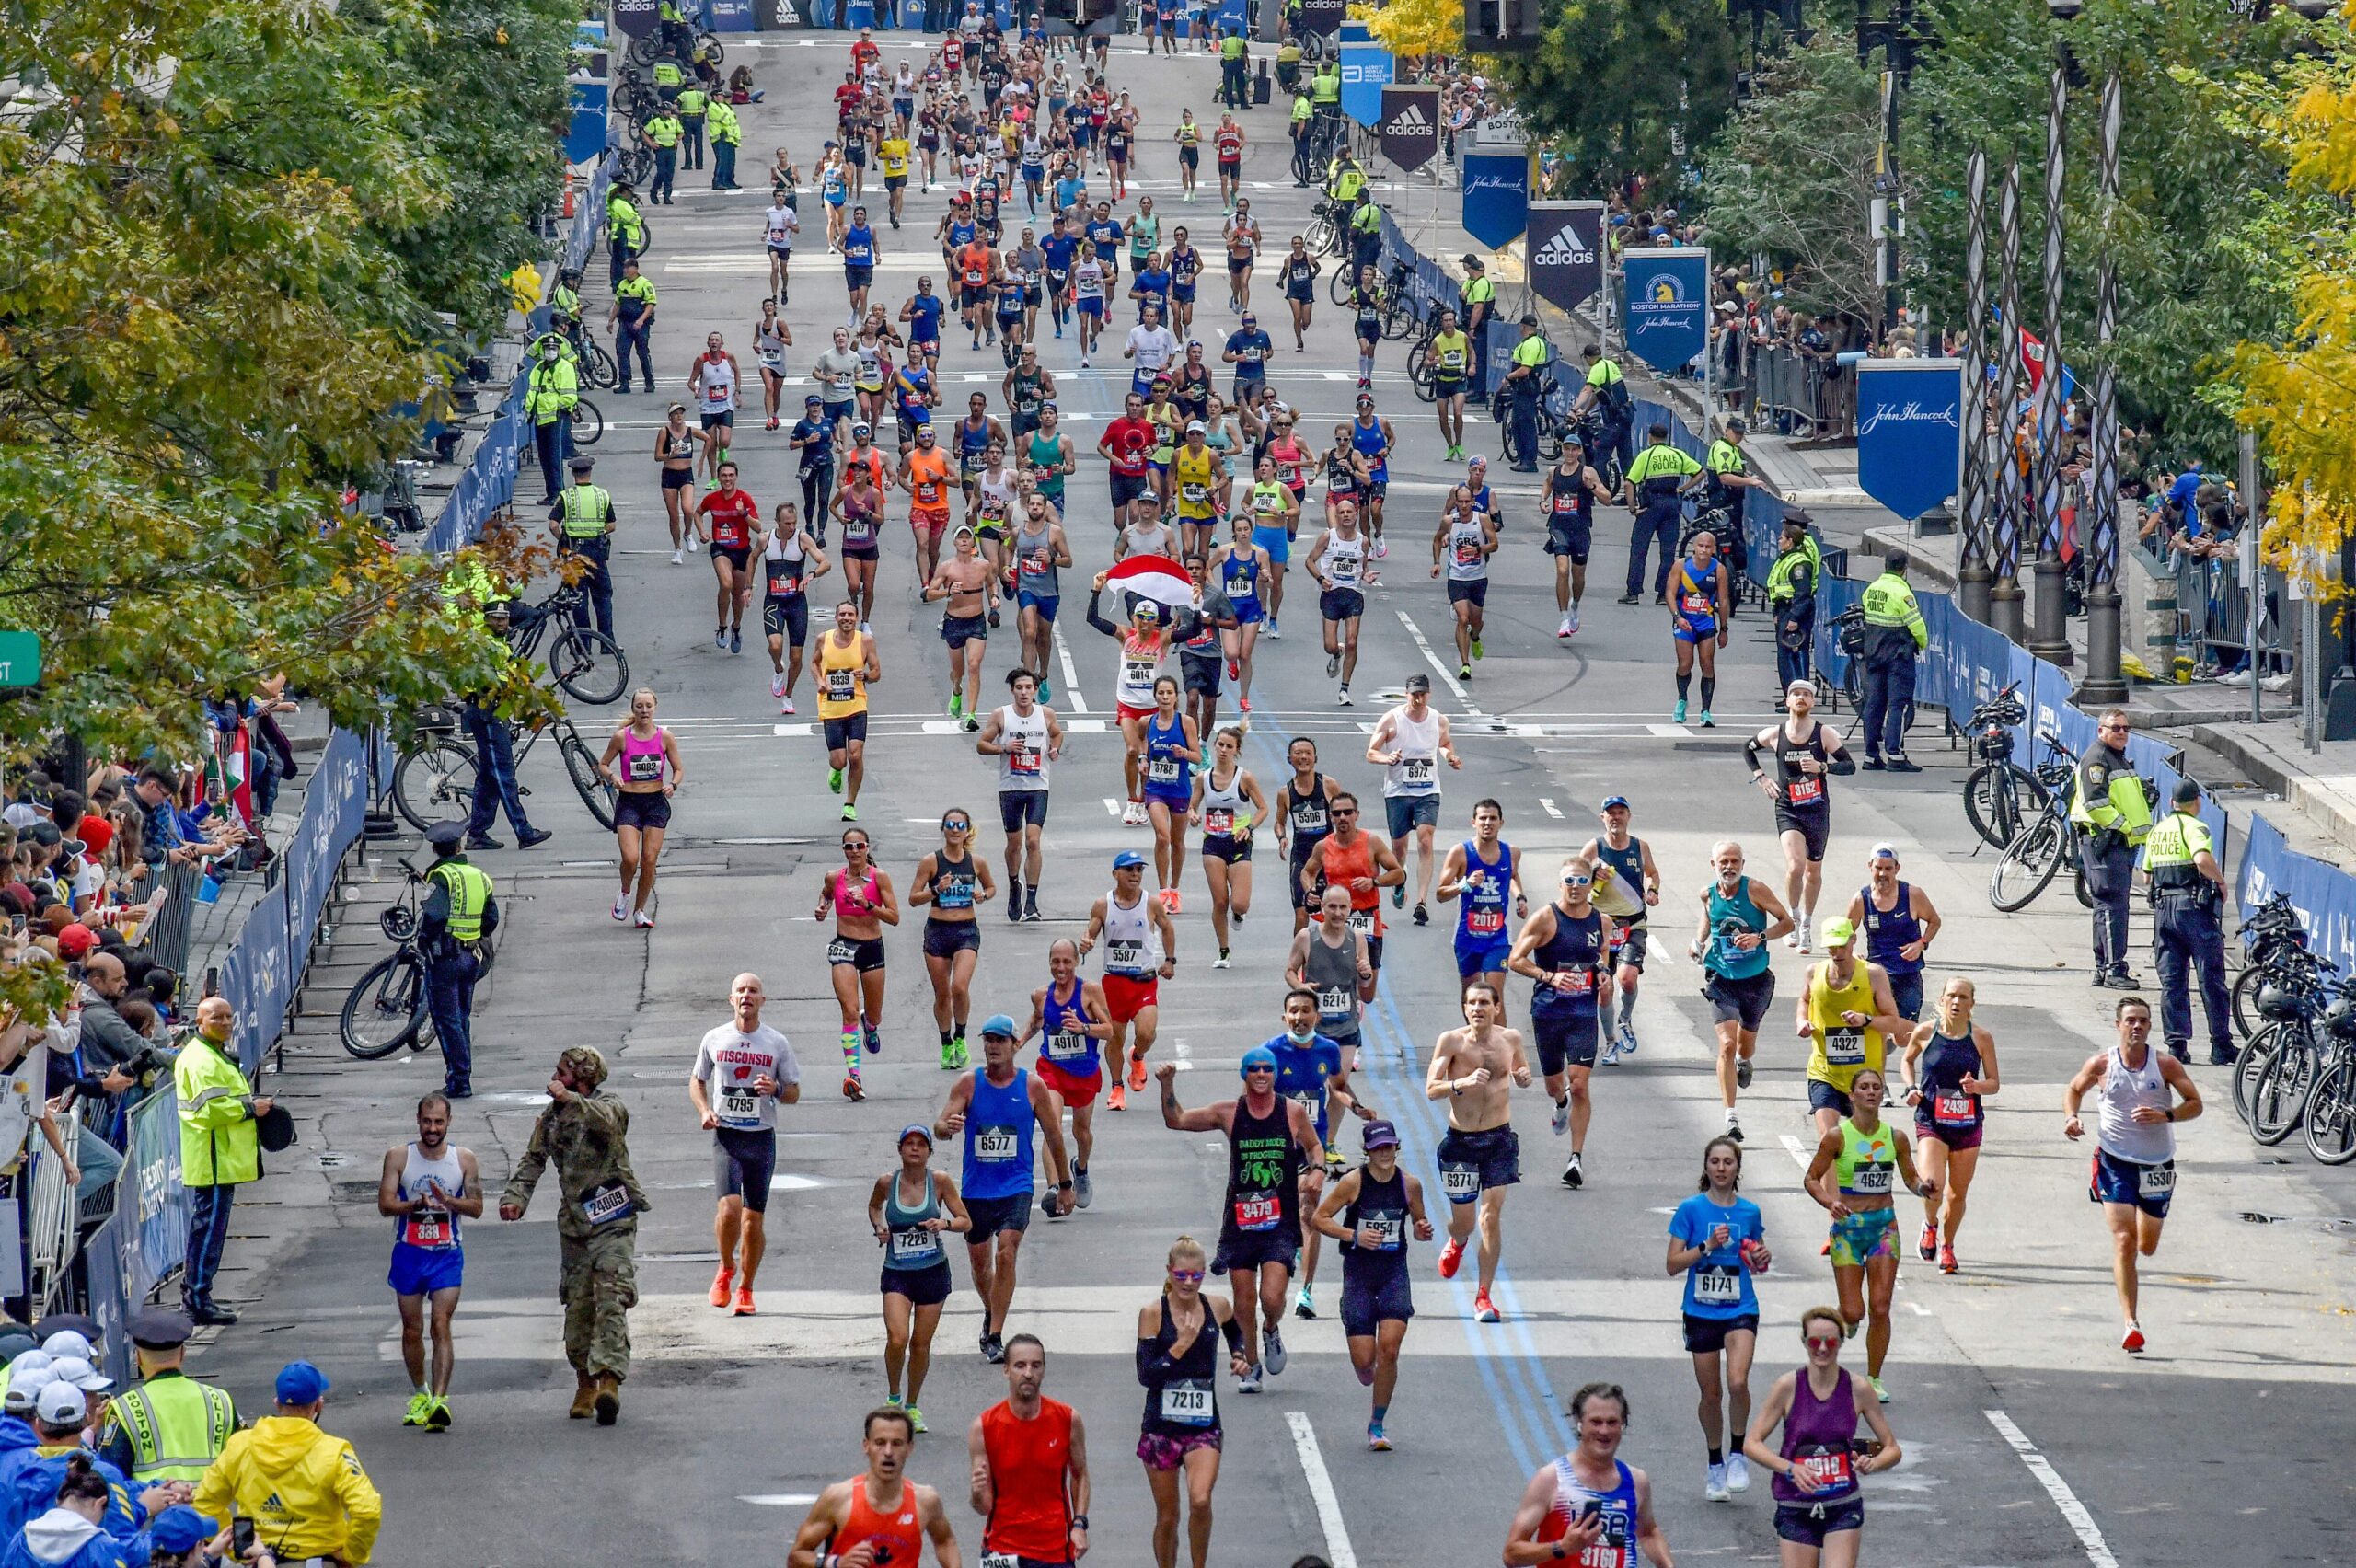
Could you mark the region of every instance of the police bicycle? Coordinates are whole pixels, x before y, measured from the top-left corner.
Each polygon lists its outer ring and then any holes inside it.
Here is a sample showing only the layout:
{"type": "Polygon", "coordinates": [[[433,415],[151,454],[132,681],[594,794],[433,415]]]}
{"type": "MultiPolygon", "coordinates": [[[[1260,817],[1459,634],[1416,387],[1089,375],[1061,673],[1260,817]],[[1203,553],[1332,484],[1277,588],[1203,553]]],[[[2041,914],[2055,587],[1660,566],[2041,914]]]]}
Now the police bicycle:
{"type": "MultiPolygon", "coordinates": [[[[453,709],[436,707],[421,717],[412,739],[397,760],[393,779],[394,805],[401,816],[421,832],[438,822],[470,816],[478,785],[479,759],[453,709]]],[[[509,732],[521,796],[533,793],[519,778],[525,761],[542,735],[554,735],[568,778],[591,815],[607,832],[613,829],[617,789],[598,769],[597,754],[585,743],[569,716],[560,714],[530,728],[502,719],[509,732]]]]}
{"type": "Polygon", "coordinates": [[[1972,709],[1965,724],[1969,760],[1974,764],[1963,788],[1967,816],[1976,835],[1988,846],[2001,849],[2009,844],[2027,820],[2046,809],[2050,790],[2040,776],[2013,760],[2015,746],[2012,729],[2027,721],[2027,709],[2018,697],[2019,683],[2015,681],[1972,709]]]}
{"type": "Polygon", "coordinates": [[[2048,790],[2047,797],[2005,847],[1991,876],[1990,895],[1992,907],[2006,913],[2018,912],[2039,895],[2066,864],[2073,871],[2075,894],[2083,906],[2092,909],[2094,901],[2085,882],[2080,834],[2068,811],[2074,792],[2075,761],[2056,734],[2048,730],[2038,735],[2049,759],[2037,767],[2036,776],[2048,790]]]}
{"type": "MultiPolygon", "coordinates": [[[[708,63],[715,68],[724,62],[725,48],[717,35],[698,24],[688,23],[681,29],[687,34],[688,46],[684,56],[689,63],[708,63]]],[[[664,29],[659,27],[630,41],[625,57],[630,63],[648,68],[654,64],[665,43],[664,29]]]]}
{"type": "MultiPolygon", "coordinates": [[[[384,1060],[405,1047],[420,1052],[435,1043],[427,996],[427,965],[420,941],[422,922],[420,906],[429,879],[406,859],[398,861],[406,882],[399,897],[378,915],[378,927],[397,949],[365,970],[345,997],[339,1018],[339,1036],[345,1052],[359,1060],[384,1060]]],[[[478,979],[489,974],[496,951],[496,934],[478,945],[481,967],[478,979]]]]}
{"type": "Polygon", "coordinates": [[[536,656],[554,625],[554,637],[547,655],[547,670],[556,685],[573,699],[596,708],[618,702],[629,684],[627,654],[610,636],[575,622],[572,614],[586,601],[586,590],[579,583],[560,584],[545,602],[511,615],[508,640],[517,658],[528,660],[536,656]]]}

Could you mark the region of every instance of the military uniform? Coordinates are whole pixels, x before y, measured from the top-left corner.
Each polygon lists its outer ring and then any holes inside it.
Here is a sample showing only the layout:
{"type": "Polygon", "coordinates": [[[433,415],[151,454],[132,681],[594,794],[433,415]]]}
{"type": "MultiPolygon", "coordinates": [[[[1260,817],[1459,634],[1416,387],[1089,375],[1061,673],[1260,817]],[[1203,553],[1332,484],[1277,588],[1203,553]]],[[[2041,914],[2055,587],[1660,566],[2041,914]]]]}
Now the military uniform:
{"type": "Polygon", "coordinates": [[[628,1375],[630,1349],[627,1312],[638,1301],[634,1250],[639,1216],[652,1209],[629,1159],[629,1111],[622,1102],[599,1091],[607,1068],[601,1054],[587,1046],[566,1051],[559,1065],[572,1067],[577,1088],[566,1100],[543,1110],[500,1203],[525,1208],[543,1173],[554,1164],[560,1186],[560,1299],[565,1307],[565,1348],[579,1380],[571,1415],[580,1419],[595,1412],[600,1424],[610,1424],[618,1408],[618,1386],[628,1375]]]}

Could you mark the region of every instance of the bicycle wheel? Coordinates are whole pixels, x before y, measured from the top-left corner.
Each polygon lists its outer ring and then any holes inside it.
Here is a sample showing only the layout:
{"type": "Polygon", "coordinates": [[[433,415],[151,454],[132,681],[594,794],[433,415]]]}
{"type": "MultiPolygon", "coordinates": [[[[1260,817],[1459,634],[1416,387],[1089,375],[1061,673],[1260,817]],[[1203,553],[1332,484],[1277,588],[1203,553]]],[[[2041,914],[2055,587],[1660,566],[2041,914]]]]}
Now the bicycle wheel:
{"type": "Polygon", "coordinates": [[[1850,703],[1852,711],[1862,713],[1865,701],[1864,676],[1865,673],[1864,661],[1859,657],[1851,657],[1845,663],[1841,680],[1841,690],[1850,703]]]}
{"type": "Polygon", "coordinates": [[[2238,974],[2231,992],[2231,1010],[2235,1035],[2244,1042],[2249,1042],[2258,1030],[2257,1009],[2257,995],[2269,977],[2269,972],[2260,964],[2248,964],[2238,974]]]}
{"type": "Polygon", "coordinates": [[[712,66],[717,67],[724,63],[725,46],[716,36],[706,33],[700,47],[703,59],[712,66]]]}
{"type": "Polygon", "coordinates": [[[606,348],[593,340],[584,338],[583,345],[583,360],[585,377],[591,386],[598,389],[609,389],[616,386],[618,378],[618,366],[614,357],[606,348]]]}
{"type": "Polygon", "coordinates": [[[655,34],[650,33],[631,40],[625,57],[632,63],[642,67],[651,66],[655,57],[657,43],[655,34]]]}
{"type": "Polygon", "coordinates": [[[606,832],[614,828],[617,789],[598,771],[596,761],[576,732],[568,724],[560,734],[560,749],[570,780],[593,816],[606,832]]]}
{"type": "Polygon", "coordinates": [[[1328,274],[1327,291],[1330,303],[1338,307],[1351,305],[1352,286],[1355,282],[1355,269],[1337,267],[1328,274]]]}
{"type": "Polygon", "coordinates": [[[2252,1089],[2250,1099],[2250,1134],[2260,1145],[2270,1147],[2279,1145],[2302,1125],[2318,1075],[2317,1053],[2312,1039],[2302,1032],[2295,1039],[2287,1037],[2252,1089]]]}
{"type": "Polygon", "coordinates": [[[610,638],[590,628],[568,626],[559,632],[548,654],[548,668],[556,684],[574,699],[591,706],[604,706],[618,700],[628,686],[629,666],[625,651],[610,638]]]}
{"type": "Polygon", "coordinates": [[[2277,1022],[2267,1024],[2243,1049],[2232,1075],[2231,1100],[2238,1118],[2247,1126],[2252,1119],[2252,1096],[2257,1083],[2263,1078],[2281,1043],[2285,1026],[2277,1022]]]}
{"type": "Polygon", "coordinates": [[[2033,901],[2053,879],[2063,859],[2062,826],[2053,817],[2044,816],[2029,824],[2006,847],[1992,875],[1990,892],[1992,905],[2001,912],[2015,912],[2033,901]]]}
{"type": "Polygon", "coordinates": [[[1508,465],[1517,465],[1522,461],[1514,430],[1514,422],[1508,418],[1498,421],[1497,427],[1501,455],[1508,465]]]}
{"type": "Polygon", "coordinates": [[[1413,303],[1403,298],[1395,297],[1385,304],[1382,320],[1382,337],[1387,340],[1403,340],[1420,326],[1413,303]]]}
{"type": "Polygon", "coordinates": [[[2050,794],[2033,774],[2011,762],[1981,763],[1968,778],[1964,792],[1967,815],[1977,836],[1990,847],[2001,848],[2009,844],[2028,818],[2043,813],[2049,807],[2050,794]]]}
{"type": "Polygon", "coordinates": [[[600,409],[592,402],[583,398],[577,401],[571,417],[572,434],[574,442],[583,446],[595,444],[605,432],[605,422],[600,409]]]}
{"type": "Polygon", "coordinates": [[[361,1060],[377,1060],[392,1055],[410,1043],[427,1020],[424,964],[415,953],[405,947],[373,964],[346,997],[340,1018],[340,1039],[348,1054],[361,1060]]]}
{"type": "Polygon", "coordinates": [[[1338,235],[1337,226],[1329,215],[1321,214],[1311,220],[1304,235],[1307,248],[1311,255],[1321,255],[1328,253],[1338,235]]]}
{"type": "Polygon", "coordinates": [[[449,737],[438,736],[424,740],[416,750],[401,755],[394,773],[394,803],[402,817],[422,833],[438,822],[464,818],[471,813],[478,765],[471,748],[449,737]]]}
{"type": "MultiPolygon", "coordinates": [[[[652,181],[656,162],[651,149],[641,147],[628,150],[621,155],[621,160],[627,176],[634,185],[642,186],[652,181]]],[[[642,240],[638,248],[639,254],[644,254],[648,247],[642,240]]]]}
{"type": "Polygon", "coordinates": [[[2326,1069],[2318,1079],[2308,1102],[2304,1122],[2306,1143],[2311,1156],[2326,1165],[2340,1166],[2356,1159],[2356,1060],[2343,1055],[2326,1069]]]}
{"type": "Polygon", "coordinates": [[[1542,416],[1538,423],[1539,440],[1539,462],[1553,463],[1559,459],[1562,448],[1562,431],[1558,422],[1552,419],[1542,416]]]}

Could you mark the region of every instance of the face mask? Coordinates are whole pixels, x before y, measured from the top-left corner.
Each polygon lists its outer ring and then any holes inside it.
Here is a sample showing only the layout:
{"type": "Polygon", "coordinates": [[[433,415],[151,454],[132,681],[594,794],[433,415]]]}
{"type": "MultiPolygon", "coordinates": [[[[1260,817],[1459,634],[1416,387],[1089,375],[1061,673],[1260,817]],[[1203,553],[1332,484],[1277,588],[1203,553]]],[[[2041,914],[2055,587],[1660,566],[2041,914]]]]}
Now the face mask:
{"type": "Polygon", "coordinates": [[[560,358],[560,350],[554,346],[549,346],[542,349],[542,358],[544,362],[553,363],[560,358]]]}
{"type": "Polygon", "coordinates": [[[1296,1045],[1307,1044],[1314,1036],[1314,1024],[1304,1027],[1288,1026],[1288,1038],[1296,1045]]]}

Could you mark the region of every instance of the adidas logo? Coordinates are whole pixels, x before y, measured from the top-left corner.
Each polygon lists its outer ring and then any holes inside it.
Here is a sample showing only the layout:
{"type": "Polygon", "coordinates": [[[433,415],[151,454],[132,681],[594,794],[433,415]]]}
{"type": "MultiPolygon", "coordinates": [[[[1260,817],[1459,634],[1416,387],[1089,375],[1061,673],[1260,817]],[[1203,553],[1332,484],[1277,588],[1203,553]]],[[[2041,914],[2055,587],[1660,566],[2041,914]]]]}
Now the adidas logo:
{"type": "Polygon", "coordinates": [[[1596,258],[1590,248],[1580,243],[1573,230],[1565,228],[1557,231],[1540,249],[1532,260],[1532,266],[1558,266],[1590,265],[1596,258]]]}
{"type": "Polygon", "coordinates": [[[1423,110],[1419,103],[1411,102],[1384,125],[1382,133],[1392,135],[1415,135],[1430,133],[1434,124],[1423,110]]]}

